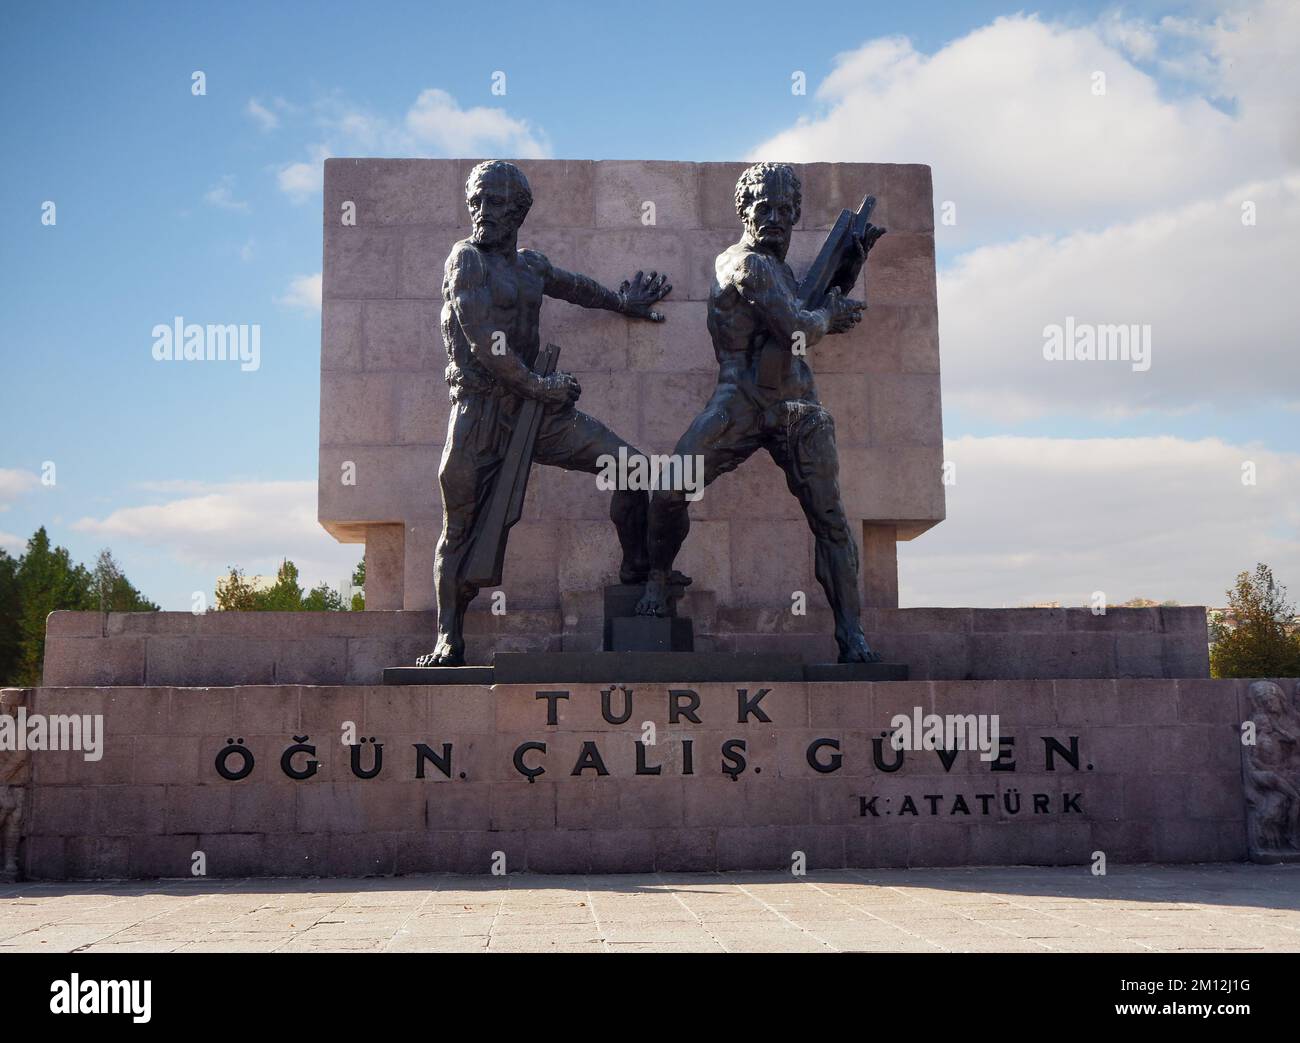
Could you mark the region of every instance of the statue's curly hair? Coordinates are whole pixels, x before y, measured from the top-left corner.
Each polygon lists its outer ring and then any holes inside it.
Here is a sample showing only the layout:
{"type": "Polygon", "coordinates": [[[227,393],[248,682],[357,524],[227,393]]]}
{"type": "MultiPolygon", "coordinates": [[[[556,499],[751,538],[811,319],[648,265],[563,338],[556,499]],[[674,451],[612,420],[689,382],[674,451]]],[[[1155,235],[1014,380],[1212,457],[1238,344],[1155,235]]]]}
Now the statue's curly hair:
{"type": "Polygon", "coordinates": [[[780,188],[792,194],[795,210],[795,221],[798,221],[801,210],[801,182],[790,165],[781,163],[761,162],[750,166],[741,175],[737,182],[735,190],[735,205],[737,213],[742,216],[759,189],[767,182],[776,181],[780,188]]]}
{"type": "Polygon", "coordinates": [[[490,173],[503,173],[512,181],[511,196],[512,210],[521,221],[531,208],[533,200],[530,184],[522,170],[514,164],[503,160],[489,160],[478,164],[472,168],[467,179],[465,188],[467,199],[474,183],[490,173]]]}

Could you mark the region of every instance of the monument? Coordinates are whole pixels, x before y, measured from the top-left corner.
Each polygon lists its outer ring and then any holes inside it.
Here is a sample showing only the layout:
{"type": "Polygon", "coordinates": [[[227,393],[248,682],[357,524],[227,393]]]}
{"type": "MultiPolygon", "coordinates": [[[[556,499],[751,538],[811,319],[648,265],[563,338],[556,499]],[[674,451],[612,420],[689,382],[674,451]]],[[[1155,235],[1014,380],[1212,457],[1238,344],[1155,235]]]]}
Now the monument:
{"type": "MultiPolygon", "coordinates": [[[[473,233],[453,246],[444,268],[441,321],[452,407],[439,475],[444,519],[433,566],[438,610],[437,648],[417,660],[418,670],[395,668],[384,673],[390,683],[445,683],[490,679],[482,669],[465,674],[438,668],[465,667],[464,616],[479,589],[501,584],[507,532],[520,518],[532,462],[590,473],[610,471],[611,513],[623,554],[618,573],[622,587],[604,590],[604,651],[629,653],[601,665],[628,680],[741,679],[756,666],[752,658],[654,658],[655,651],[693,652],[694,621],[671,617],[690,579],[671,567],[689,531],[687,501],[763,447],[782,472],[815,537],[815,574],[832,609],[839,663],[878,664],[881,657],[869,648],[861,627],[857,547],[841,501],[834,419],[818,399],[806,352],[828,335],[844,333],[860,322],[865,303],[847,296],[857,282],[871,248],[885,232],[867,220],[875,197],[866,197],[856,213],[843,210],[800,286],[785,259],[803,206],[801,182],[788,164],[759,163],[743,171],[735,187],[735,207],[745,229],[740,240],[718,256],[708,301],[707,326],[719,366],[717,389],[661,467],[612,433],[603,423],[573,409],[582,389],[571,375],[554,371],[559,347],[540,349],[539,318],[543,296],[659,322],[664,317],[650,307],[672,291],[666,275],[639,273],[616,292],[553,265],[541,252],[518,248],[518,232],[534,200],[527,177],[516,165],[498,160],[475,165],[464,187],[473,233]],[[646,475],[655,495],[648,525],[646,475]]],[[[515,680],[558,681],[582,679],[592,668],[591,658],[542,655],[515,663],[515,680]]],[[[854,670],[857,680],[906,679],[905,666],[854,670]]],[[[766,676],[785,676],[773,661],[766,676]]]]}
{"type": "Polygon", "coordinates": [[[44,686],[5,692],[0,703],[0,854],[5,870],[36,879],[208,876],[657,871],[1017,864],[1291,859],[1300,849],[1296,679],[1209,680],[1205,610],[898,608],[896,541],[918,538],[945,517],[930,169],[917,165],[329,159],[325,165],[319,520],[337,539],[366,545],[366,611],[327,613],[55,613],[48,619],[44,686]],[[704,458],[688,489],[611,486],[592,456],[704,458]],[[103,743],[92,752],[71,741],[99,720],[103,743]],[[434,666],[411,667],[438,634],[434,666]]]}

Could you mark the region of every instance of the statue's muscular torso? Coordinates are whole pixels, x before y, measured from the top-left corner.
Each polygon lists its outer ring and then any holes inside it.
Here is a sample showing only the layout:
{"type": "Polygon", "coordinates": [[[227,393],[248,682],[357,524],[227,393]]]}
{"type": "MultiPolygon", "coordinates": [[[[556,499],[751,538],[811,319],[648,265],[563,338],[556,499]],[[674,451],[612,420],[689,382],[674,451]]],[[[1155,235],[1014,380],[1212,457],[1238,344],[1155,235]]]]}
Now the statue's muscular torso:
{"type": "MultiPolygon", "coordinates": [[[[462,240],[453,246],[443,274],[441,326],[449,360],[446,376],[454,398],[462,391],[484,392],[496,387],[537,398],[543,382],[531,369],[539,349],[539,321],[543,296],[549,296],[587,308],[624,311],[623,297],[588,277],[553,266],[544,255],[531,249],[502,253],[483,249],[470,240],[462,240]],[[505,351],[500,351],[500,333],[505,335],[505,351]]],[[[670,288],[653,273],[650,282],[635,284],[636,304],[645,308],[670,288]]]]}
{"type": "Polygon", "coordinates": [[[719,383],[736,384],[752,397],[771,402],[794,400],[817,402],[817,397],[812,373],[804,358],[790,353],[794,332],[802,332],[809,347],[828,332],[823,313],[800,310],[798,302],[798,284],[788,264],[741,242],[730,247],[716,258],[714,283],[708,302],[707,323],[720,369],[719,383]],[[756,380],[759,350],[769,337],[783,346],[787,356],[782,386],[773,392],[759,387],[756,380]]]}
{"type": "Polygon", "coordinates": [[[472,350],[472,343],[486,335],[490,351],[492,335],[498,332],[505,334],[505,349],[531,368],[539,349],[539,323],[541,306],[550,265],[545,256],[533,250],[519,250],[510,258],[481,249],[468,239],[456,243],[447,259],[442,287],[441,327],[449,361],[446,376],[453,389],[484,390],[497,381],[472,350]]]}

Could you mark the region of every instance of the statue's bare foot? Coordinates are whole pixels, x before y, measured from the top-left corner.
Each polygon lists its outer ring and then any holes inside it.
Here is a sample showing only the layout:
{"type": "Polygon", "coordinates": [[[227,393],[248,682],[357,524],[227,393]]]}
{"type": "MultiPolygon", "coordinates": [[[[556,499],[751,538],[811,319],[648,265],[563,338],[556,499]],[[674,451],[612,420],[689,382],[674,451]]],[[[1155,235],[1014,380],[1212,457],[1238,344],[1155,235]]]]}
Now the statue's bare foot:
{"type": "Polygon", "coordinates": [[[836,637],[840,648],[839,663],[873,663],[882,661],[881,654],[870,649],[860,628],[846,640],[836,637]]]}
{"type": "Polygon", "coordinates": [[[434,651],[419,656],[416,661],[416,667],[453,666],[465,666],[464,644],[458,646],[453,644],[445,638],[440,638],[434,651]]]}
{"type": "MultiPolygon", "coordinates": [[[[644,593],[638,602],[635,610],[637,615],[662,617],[670,614],[670,608],[667,585],[663,578],[657,578],[653,573],[646,581],[644,593]]],[[[662,577],[662,573],[657,574],[662,577]]]]}

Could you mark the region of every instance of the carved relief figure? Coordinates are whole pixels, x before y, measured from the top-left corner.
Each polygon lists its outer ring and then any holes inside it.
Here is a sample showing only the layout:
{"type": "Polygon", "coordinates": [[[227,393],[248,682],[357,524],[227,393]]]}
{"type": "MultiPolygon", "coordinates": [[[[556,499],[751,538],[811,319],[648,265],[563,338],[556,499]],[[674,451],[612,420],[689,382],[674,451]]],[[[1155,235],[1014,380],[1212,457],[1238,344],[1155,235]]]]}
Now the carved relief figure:
{"type": "MultiPolygon", "coordinates": [[[[0,750],[0,879],[11,882],[18,878],[18,851],[26,805],[26,789],[30,774],[30,752],[25,750],[0,750]]],[[[12,714],[25,696],[23,691],[6,693],[0,713],[12,714]]]]}
{"type": "Polygon", "coordinates": [[[1255,742],[1244,746],[1243,774],[1248,807],[1249,842],[1251,855],[1300,854],[1300,714],[1276,683],[1258,680],[1248,689],[1255,742]]]}

